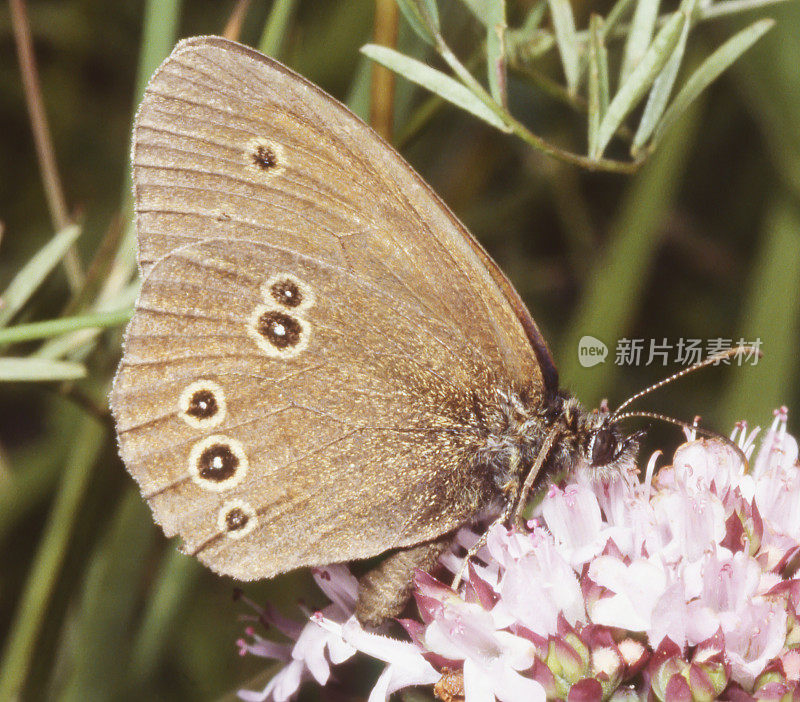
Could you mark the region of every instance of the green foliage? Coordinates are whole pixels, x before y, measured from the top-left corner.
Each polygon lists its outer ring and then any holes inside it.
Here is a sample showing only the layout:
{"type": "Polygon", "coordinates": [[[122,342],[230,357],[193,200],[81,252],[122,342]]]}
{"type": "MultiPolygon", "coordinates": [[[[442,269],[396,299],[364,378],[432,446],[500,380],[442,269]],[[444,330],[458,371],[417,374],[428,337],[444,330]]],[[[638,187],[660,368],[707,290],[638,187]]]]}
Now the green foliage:
{"type": "MultiPolygon", "coordinates": [[[[397,46],[370,46],[372,0],[277,2],[252,4],[242,27],[242,41],[259,46],[315,79],[336,96],[366,106],[370,63],[356,49],[411,80],[398,82],[395,104],[395,144],[484,243],[526,300],[554,350],[564,383],[589,405],[608,395],[612,404],[677,368],[656,363],[627,368],[613,364],[614,345],[620,338],[762,338],[764,357],[757,367],[708,370],[650,397],[646,406],[727,431],[735,418],[764,425],[773,406],[790,406],[790,430],[797,433],[800,296],[800,43],[800,3],[752,11],[745,21],[730,16],[771,3],[764,0],[723,0],[707,5],[686,0],[669,12],[646,0],[618,0],[604,17],[561,0],[402,1],[397,46]],[[611,349],[608,362],[587,370],[577,362],[576,343],[586,333],[603,339],[611,349]],[[591,171],[637,171],[628,176],[591,171]]],[[[233,584],[204,570],[162,537],[117,457],[105,399],[120,352],[121,331],[138,290],[128,177],[129,124],[145,82],[180,36],[222,32],[234,3],[106,2],[99,0],[49,0],[27,3],[45,110],[73,224],[54,233],[43,191],[17,64],[9,50],[0,66],[3,188],[0,192],[0,529],[0,699],[214,699],[246,684],[263,685],[264,661],[238,657],[235,645],[247,607],[230,599],[233,584]],[[65,261],[75,254],[84,272],[77,291],[68,284],[65,261]]],[[[302,572],[246,587],[250,597],[294,613],[297,597],[316,598],[302,572]]],[[[667,446],[676,436],[657,427],[650,434],[653,445],[667,446]]],[[[375,672],[347,669],[339,678],[372,681],[375,672]]]]}
{"type": "Polygon", "coordinates": [[[570,0],[546,0],[552,29],[541,29],[545,5],[536,3],[521,28],[509,30],[506,24],[505,1],[461,0],[484,27],[489,94],[461,64],[443,38],[436,0],[398,0],[398,5],[416,34],[437,51],[474,99],[470,100],[453,82],[415,60],[369,46],[363,48],[366,55],[443,98],[504,131],[511,131],[535,148],[564,161],[599,170],[628,171],[638,167],[654,144],[653,132],[661,134],[718,75],[745,52],[771,25],[766,21],[755,24],[729,41],[689,80],[674,102],[668,103],[684,56],[690,32],[697,22],[724,14],[740,13],[763,5],[765,0],[721,0],[699,10],[697,0],[684,0],[675,12],[658,17],[659,0],[638,0],[629,25],[620,25],[620,19],[631,9],[629,0],[619,0],[602,23],[595,15],[589,23],[598,28],[594,35],[591,28],[578,33],[570,0]],[[540,66],[554,47],[558,51],[565,80],[563,99],[586,112],[588,159],[579,161],[574,154],[536,138],[508,112],[504,77],[506,64],[511,58],[513,67],[522,72],[541,72],[540,66]],[[623,122],[639,105],[649,90],[649,98],[630,150],[633,161],[630,165],[603,158],[612,137],[623,135],[623,122]],[[604,91],[609,91],[608,59],[598,53],[606,54],[605,40],[625,38],[615,91],[607,108],[597,100],[599,85],[593,81],[602,73],[604,91]],[[587,64],[589,68],[588,97],[578,99],[587,64]],[[506,33],[513,35],[511,55],[506,56],[506,33]],[[494,121],[487,118],[486,110],[479,109],[480,102],[495,114],[494,121]]]}
{"type": "Polygon", "coordinates": [[[361,51],[371,59],[403,75],[409,80],[435,93],[441,98],[480,118],[498,129],[509,131],[499,117],[492,111],[471,91],[461,83],[445,74],[399,52],[387,47],[367,43],[361,51]]]}
{"type": "Polygon", "coordinates": [[[0,327],[5,326],[26,303],[56,266],[65,256],[80,234],[80,228],[73,225],[56,234],[49,243],[42,247],[17,273],[2,295],[3,304],[0,310],[0,327]]]}

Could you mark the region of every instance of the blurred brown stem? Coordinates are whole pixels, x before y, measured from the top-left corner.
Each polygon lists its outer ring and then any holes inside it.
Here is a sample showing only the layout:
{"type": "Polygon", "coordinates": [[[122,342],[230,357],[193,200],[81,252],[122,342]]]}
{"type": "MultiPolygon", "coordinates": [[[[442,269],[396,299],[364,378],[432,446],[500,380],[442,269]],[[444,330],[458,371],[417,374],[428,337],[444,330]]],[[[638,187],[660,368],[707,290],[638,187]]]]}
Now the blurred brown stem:
{"type": "MultiPolygon", "coordinates": [[[[383,66],[373,63],[371,70],[371,84],[370,121],[373,129],[387,141],[391,142],[393,127],[394,93],[395,83],[394,73],[383,66]]],[[[374,24],[374,40],[376,44],[395,48],[397,43],[398,23],[398,9],[394,0],[376,0],[374,24]]]]}
{"type": "MultiPolygon", "coordinates": [[[[25,0],[9,0],[11,19],[20,66],[21,76],[44,187],[53,226],[56,231],[60,231],[70,223],[67,208],[43,103],[25,4],[25,0]]],[[[72,291],[76,291],[81,287],[82,273],[76,250],[72,247],[65,257],[64,261],[68,282],[72,291]]]]}
{"type": "Polygon", "coordinates": [[[221,36],[234,41],[238,41],[240,37],[243,22],[250,5],[250,0],[238,0],[230,16],[221,36]]]}
{"type": "Polygon", "coordinates": [[[75,293],[61,312],[61,316],[70,316],[90,305],[91,300],[97,296],[103,283],[107,278],[114,261],[114,255],[123,237],[124,225],[121,215],[113,217],[104,236],[93,257],[87,266],[81,287],[75,293]]]}

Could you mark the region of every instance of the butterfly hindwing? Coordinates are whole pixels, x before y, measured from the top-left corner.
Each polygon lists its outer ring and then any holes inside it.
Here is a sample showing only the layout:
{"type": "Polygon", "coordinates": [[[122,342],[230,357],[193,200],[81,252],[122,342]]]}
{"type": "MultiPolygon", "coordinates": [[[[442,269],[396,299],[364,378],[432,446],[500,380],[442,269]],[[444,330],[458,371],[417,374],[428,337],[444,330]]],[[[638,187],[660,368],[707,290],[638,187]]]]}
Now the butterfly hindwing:
{"type": "Polygon", "coordinates": [[[493,380],[487,362],[466,341],[415,304],[397,300],[351,272],[286,249],[248,241],[212,240],[179,248],[157,263],[147,276],[126,338],[125,353],[112,396],[122,455],[167,534],[180,534],[188,549],[215,569],[243,579],[267,576],[298,566],[359,558],[430,539],[458,527],[475,512],[486,476],[469,471],[464,458],[476,436],[469,432],[469,419],[458,409],[468,402],[469,388],[493,380]]]}

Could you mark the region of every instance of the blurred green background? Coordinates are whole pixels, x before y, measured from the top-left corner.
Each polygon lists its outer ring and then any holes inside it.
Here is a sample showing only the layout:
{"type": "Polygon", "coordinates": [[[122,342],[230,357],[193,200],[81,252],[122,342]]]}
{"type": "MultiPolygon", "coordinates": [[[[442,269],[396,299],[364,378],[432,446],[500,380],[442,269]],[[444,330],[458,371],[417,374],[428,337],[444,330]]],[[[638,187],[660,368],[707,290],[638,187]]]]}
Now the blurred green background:
{"type": "MultiPolygon", "coordinates": [[[[708,369],[660,391],[639,405],[689,420],[699,413],[706,424],[727,434],[736,418],[764,426],[780,403],[790,407],[790,430],[797,430],[800,265],[800,5],[795,0],[743,18],[718,20],[696,29],[687,58],[694,66],[739,27],[759,16],[775,17],[777,26],[710,89],[635,176],[593,174],[555,162],[452,107],[442,106],[399,144],[401,151],[489,250],[522,294],[550,343],[565,384],[590,406],[607,396],[612,405],[677,368],[675,364],[619,368],[612,362],[618,338],[762,339],[764,357],[757,367],[708,369]],[[606,363],[587,370],[577,363],[577,340],[586,333],[604,340],[611,352],[606,363]]],[[[0,637],[5,648],[0,663],[0,689],[22,689],[21,699],[216,699],[246,684],[260,688],[267,663],[236,655],[247,607],[231,598],[234,582],[209,574],[162,537],[117,457],[104,397],[119,356],[121,330],[116,327],[79,351],[90,376],[74,385],[0,383],[0,637]]],[[[77,245],[83,263],[124,236],[130,208],[128,174],[129,130],[142,82],[139,65],[156,66],[179,36],[221,33],[236,3],[220,0],[193,0],[186,3],[89,0],[33,0],[27,7],[46,112],[70,217],[84,227],[77,245]]],[[[0,289],[55,234],[41,180],[17,62],[8,5],[0,6],[0,221],[0,289]]],[[[276,43],[279,58],[338,98],[364,110],[369,64],[358,50],[372,39],[374,3],[370,0],[295,2],[276,43]]],[[[509,85],[512,112],[537,133],[574,151],[585,149],[581,118],[512,72],[509,85]]],[[[302,572],[245,588],[253,600],[277,602],[289,614],[299,596],[324,603],[302,572]]],[[[22,322],[58,318],[71,294],[60,266],[13,321],[22,322]]],[[[469,56],[483,39],[476,21],[456,0],[440,2],[445,33],[458,53],[469,56]]],[[[402,136],[427,105],[424,92],[398,79],[394,132],[402,136]]],[[[257,45],[273,3],[253,0],[242,24],[241,41],[257,45]]],[[[670,428],[653,427],[647,448],[674,446],[680,437],[670,428]]],[[[401,23],[399,47],[424,59],[422,44],[401,23]]],[[[582,27],[590,11],[608,9],[579,1],[573,7],[582,27]]],[[[351,673],[365,691],[378,671],[351,673]]],[[[512,22],[534,3],[508,3],[512,22]]],[[[558,59],[551,56],[542,67],[559,79],[558,59]]],[[[35,351],[37,342],[11,347],[15,356],[35,351]]],[[[71,313],[83,311],[92,295],[72,305],[71,313]]],[[[325,699],[349,699],[333,689],[325,699]]]]}

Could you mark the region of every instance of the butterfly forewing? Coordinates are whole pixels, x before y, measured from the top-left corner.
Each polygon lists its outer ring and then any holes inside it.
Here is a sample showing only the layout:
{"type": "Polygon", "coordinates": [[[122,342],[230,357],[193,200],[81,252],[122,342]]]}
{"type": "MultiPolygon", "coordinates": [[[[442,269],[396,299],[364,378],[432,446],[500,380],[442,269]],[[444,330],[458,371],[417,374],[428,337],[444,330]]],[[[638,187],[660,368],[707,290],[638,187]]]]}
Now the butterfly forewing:
{"type": "Polygon", "coordinates": [[[263,577],[301,565],[348,560],[431,539],[455,528],[473,516],[485,477],[468,462],[480,417],[468,416],[478,397],[518,386],[533,394],[544,392],[535,325],[502,276],[460,224],[403,160],[350,112],[308,82],[253,51],[219,38],[198,38],[181,43],[152,79],[137,117],[133,143],[134,183],[140,266],[145,278],[112,396],[122,455],[167,534],[180,534],[188,549],[217,570],[244,579],[263,577]]]}
{"type": "Polygon", "coordinates": [[[159,258],[180,245],[214,236],[268,241],[362,272],[394,296],[415,298],[437,316],[461,327],[472,343],[490,355],[496,365],[513,378],[534,383],[541,375],[515,314],[468,243],[468,233],[405,162],[354,115],[310,83],[254,51],[222,39],[198,38],[181,43],[152,79],[139,110],[134,133],[133,162],[140,263],[144,273],[159,258]]]}

